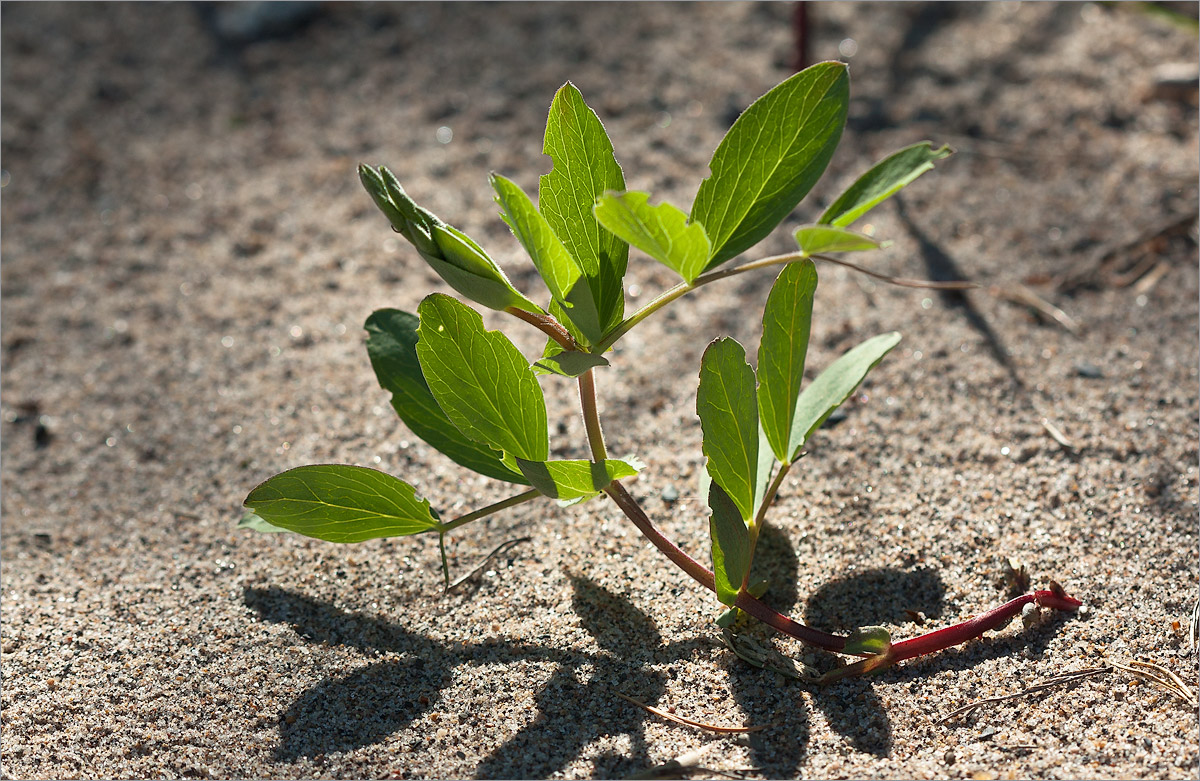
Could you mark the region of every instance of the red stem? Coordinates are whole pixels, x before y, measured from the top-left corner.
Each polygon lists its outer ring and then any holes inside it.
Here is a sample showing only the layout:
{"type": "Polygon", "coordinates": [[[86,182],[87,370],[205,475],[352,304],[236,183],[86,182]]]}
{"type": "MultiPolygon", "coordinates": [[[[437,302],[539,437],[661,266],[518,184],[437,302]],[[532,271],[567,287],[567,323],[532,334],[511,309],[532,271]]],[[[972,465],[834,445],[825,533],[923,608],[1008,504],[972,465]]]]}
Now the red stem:
{"type": "Polygon", "coordinates": [[[1061,610],[1073,611],[1082,605],[1081,601],[1068,596],[1061,589],[1057,591],[1039,591],[1021,596],[987,612],[961,623],[893,644],[888,654],[892,663],[942,650],[980,636],[987,631],[1002,626],[1019,614],[1026,604],[1036,603],[1040,606],[1061,610]]]}
{"type": "MultiPolygon", "coordinates": [[[[893,644],[886,653],[878,655],[858,654],[867,658],[860,662],[832,671],[822,681],[827,683],[846,676],[862,674],[904,660],[933,653],[968,641],[1005,624],[1020,613],[1025,605],[1033,603],[1043,607],[1072,612],[1082,605],[1081,601],[1067,595],[1057,583],[1051,583],[1052,590],[1043,590],[1021,596],[969,620],[893,644]]],[[[613,481],[605,491],[643,534],[669,559],[706,588],[715,592],[715,579],[712,571],[692,558],[658,530],[636,501],[618,481],[613,481]]],[[[736,598],[736,606],[778,631],[812,646],[836,653],[845,653],[846,638],[820,631],[797,622],[771,608],[744,590],[736,598]]]]}
{"type": "MultiPolygon", "coordinates": [[[[715,580],[713,572],[692,558],[659,531],[633,498],[618,481],[613,481],[605,491],[643,534],[673,562],[707,589],[715,592],[715,580]]],[[[780,632],[813,646],[834,652],[843,652],[846,638],[820,631],[799,623],[779,613],[745,591],[740,591],[736,600],[736,606],[780,632]]]]}
{"type": "Polygon", "coordinates": [[[534,313],[514,307],[508,307],[504,311],[536,327],[560,345],[566,351],[578,351],[579,347],[572,336],[557,320],[547,315],[534,313]]]}

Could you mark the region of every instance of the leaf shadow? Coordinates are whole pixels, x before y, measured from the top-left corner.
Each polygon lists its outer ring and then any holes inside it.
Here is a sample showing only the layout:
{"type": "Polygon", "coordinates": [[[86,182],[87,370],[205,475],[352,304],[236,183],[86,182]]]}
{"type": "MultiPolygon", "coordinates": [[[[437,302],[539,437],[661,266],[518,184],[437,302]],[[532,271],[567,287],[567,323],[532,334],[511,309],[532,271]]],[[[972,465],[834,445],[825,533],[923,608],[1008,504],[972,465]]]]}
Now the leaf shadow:
{"type": "Polygon", "coordinates": [[[632,750],[627,754],[606,753],[593,758],[593,774],[606,778],[624,775],[650,762],[643,727],[647,713],[614,696],[613,691],[630,683],[637,687],[632,696],[648,704],[658,701],[666,691],[666,680],[661,673],[637,667],[630,655],[630,638],[636,638],[636,647],[660,646],[661,637],[652,619],[626,599],[583,577],[570,576],[573,610],[583,627],[604,650],[596,654],[580,654],[564,660],[535,697],[538,716],[484,760],[476,769],[476,778],[514,777],[533,778],[560,772],[596,738],[606,735],[628,734],[632,750]]]}
{"type": "Polygon", "coordinates": [[[808,711],[798,682],[786,679],[778,673],[751,666],[734,657],[729,663],[728,671],[734,696],[750,725],[777,724],[762,731],[750,733],[746,736],[752,765],[767,778],[798,778],[800,766],[806,756],[810,733],[808,711]]]}
{"type": "MultiPolygon", "coordinates": [[[[753,724],[767,723],[785,720],[790,724],[786,738],[771,729],[749,735],[752,761],[768,776],[777,778],[795,777],[806,754],[809,734],[809,717],[803,706],[803,699],[791,682],[774,673],[734,662],[729,670],[734,680],[735,697],[753,724]],[[802,738],[794,741],[797,728],[802,738]]],[[[830,727],[849,740],[856,749],[878,755],[887,755],[892,743],[890,723],[881,702],[870,685],[858,680],[851,684],[857,695],[847,699],[819,689],[813,693],[814,704],[823,712],[830,727]]],[[[764,527],[756,548],[753,578],[767,578],[770,584],[763,600],[780,612],[790,613],[799,599],[797,585],[799,562],[790,539],[781,528],[769,524],[764,527]]],[[[821,599],[830,587],[824,587],[808,600],[810,604],[821,599]]]]}
{"type": "Polygon", "coordinates": [[[244,603],[266,621],[289,624],[300,637],[313,642],[345,645],[371,652],[401,651],[407,655],[402,661],[377,662],[343,676],[325,680],[300,694],[284,713],[280,726],[280,742],[274,753],[277,760],[290,761],[299,757],[351,750],[380,741],[410,723],[437,703],[441,692],[451,681],[450,655],[445,647],[389,621],[345,612],[329,604],[279,589],[245,588],[244,603]]]}
{"type": "Polygon", "coordinates": [[[613,689],[628,687],[636,698],[653,704],[665,693],[665,677],[640,665],[642,654],[630,650],[651,647],[656,657],[683,658],[690,654],[689,646],[680,642],[663,647],[653,619],[626,600],[585,578],[572,578],[573,608],[582,625],[603,649],[598,653],[563,650],[535,644],[491,641],[452,647],[410,631],[395,622],[345,611],[312,598],[275,588],[245,588],[244,602],[265,621],[288,624],[304,641],[352,646],[369,654],[403,653],[401,660],[376,661],[347,674],[324,680],[299,694],[282,715],[275,759],[282,761],[352,750],[385,740],[434,708],[450,709],[443,696],[458,666],[546,660],[558,667],[535,697],[538,717],[493,752],[475,769],[478,777],[539,777],[561,772],[587,745],[601,735],[628,734],[633,748],[628,752],[594,757],[594,773],[609,777],[650,764],[643,728],[647,713],[614,696],[613,689]]]}
{"type": "MultiPolygon", "coordinates": [[[[945,587],[936,571],[924,567],[909,571],[877,567],[827,582],[806,599],[805,622],[812,627],[834,632],[845,632],[869,625],[911,623],[912,618],[908,611],[916,611],[935,618],[942,613],[945,587]]],[[[856,749],[881,757],[889,755],[893,741],[891,727],[882,703],[874,688],[878,677],[843,679],[822,691],[815,699],[831,728],[848,739],[856,749]]]]}
{"type": "MultiPolygon", "coordinates": [[[[749,723],[754,725],[783,721],[790,725],[786,737],[774,728],[748,734],[751,762],[769,778],[795,778],[806,753],[809,734],[808,717],[803,698],[790,686],[785,685],[778,674],[750,666],[737,660],[732,660],[729,669],[735,699],[747,717],[749,723]],[[800,739],[795,741],[793,730],[799,729],[800,739]]],[[[762,528],[755,551],[751,580],[766,579],[770,585],[762,598],[779,612],[788,613],[798,599],[797,578],[800,565],[787,534],[777,526],[768,524],[762,528]]]]}
{"type": "Polygon", "coordinates": [[[921,568],[908,571],[891,568],[874,568],[832,580],[816,590],[806,599],[805,620],[810,626],[827,631],[849,631],[866,626],[884,624],[902,625],[913,621],[909,611],[919,612],[934,619],[942,614],[945,588],[936,570],[921,568]]]}

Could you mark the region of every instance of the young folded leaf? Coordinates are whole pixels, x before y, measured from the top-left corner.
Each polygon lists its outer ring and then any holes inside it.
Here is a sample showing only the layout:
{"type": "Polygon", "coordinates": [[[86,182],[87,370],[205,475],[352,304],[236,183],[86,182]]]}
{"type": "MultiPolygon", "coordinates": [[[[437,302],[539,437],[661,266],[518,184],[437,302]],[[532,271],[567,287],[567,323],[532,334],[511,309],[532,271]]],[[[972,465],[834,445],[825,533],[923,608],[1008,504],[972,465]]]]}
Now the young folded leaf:
{"type": "Polygon", "coordinates": [[[509,456],[505,460],[510,465],[517,466],[533,486],[545,496],[562,501],[568,501],[591,498],[603,490],[614,480],[634,476],[643,465],[634,459],[634,463],[615,459],[607,459],[603,463],[580,460],[529,461],[509,456]]]}
{"type": "Polygon", "coordinates": [[[514,288],[503,271],[473,240],[418,205],[406,194],[396,178],[387,168],[381,166],[378,171],[361,164],[358,170],[363,185],[394,228],[416,248],[423,259],[456,291],[479,304],[501,311],[511,307],[541,314],[541,309],[514,288]]]}
{"type": "Polygon", "coordinates": [[[806,260],[786,265],[773,284],[764,307],[762,336],[758,352],[757,391],[758,407],[763,432],[776,458],[782,462],[791,462],[789,443],[804,371],[810,335],[813,302],[817,281],[817,273],[812,261],[806,260]]]}
{"type": "Polygon", "coordinates": [[[710,163],[711,176],[701,183],[691,211],[691,221],[703,225],[711,244],[711,255],[705,270],[713,268],[758,243],[789,214],[821,177],[840,139],[847,113],[849,86],[846,64],[837,62],[819,63],[789,78],[752,103],[734,123],[714,153],[710,163]]]}
{"type": "Polygon", "coordinates": [[[733,606],[751,565],[752,556],[749,530],[738,508],[730,496],[714,481],[709,486],[710,527],[711,551],[717,596],[722,604],[733,606]]]}
{"type": "Polygon", "coordinates": [[[931,143],[927,141],[904,148],[878,163],[864,174],[824,212],[818,222],[839,227],[848,226],[875,206],[890,197],[925,172],[932,169],[934,161],[947,157],[953,151],[948,145],[934,150],[931,143]]]}
{"type": "Polygon", "coordinates": [[[836,360],[802,391],[797,401],[788,448],[790,452],[789,462],[795,460],[810,436],[854,391],[872,368],[878,364],[886,354],[898,344],[901,338],[899,333],[892,332],[873,337],[856,346],[836,360]]]}
{"type": "Polygon", "coordinates": [[[708,458],[707,469],[714,483],[721,486],[736,506],[744,521],[754,518],[759,456],[759,425],[754,372],[746,361],[744,348],[734,339],[723,337],[712,342],[702,356],[699,386],[697,394],[697,412],[701,422],[703,451],[708,458]]]}
{"type": "Polygon", "coordinates": [[[831,252],[861,251],[881,248],[881,243],[866,235],[827,225],[807,225],[799,228],[794,235],[800,249],[808,255],[831,252]]]}
{"type": "Polygon", "coordinates": [[[500,453],[462,433],[441,408],[430,391],[419,362],[417,350],[419,320],[416,315],[394,309],[382,309],[373,313],[364,324],[368,333],[367,348],[371,363],[381,387],[392,394],[391,403],[398,415],[413,433],[460,465],[493,478],[519,484],[529,484],[519,471],[506,467],[501,461],[500,453]]]}
{"type": "Polygon", "coordinates": [[[444,294],[431,294],[418,307],[420,323],[416,348],[422,372],[438,405],[461,432],[477,442],[518,457],[536,461],[547,460],[549,451],[546,409],[542,391],[525,358],[502,332],[485,330],[480,313],[444,294]]]}
{"type": "Polygon", "coordinates": [[[566,377],[576,377],[594,368],[610,365],[608,360],[599,355],[578,351],[560,351],[544,354],[542,358],[531,365],[535,372],[545,374],[555,374],[566,377]]]}
{"type": "Polygon", "coordinates": [[[596,301],[581,267],[528,197],[515,183],[497,174],[492,174],[491,181],[503,218],[529,255],[556,302],[565,312],[569,320],[576,325],[588,344],[598,342],[603,334],[596,301]]]}
{"type": "Polygon", "coordinates": [[[619,237],[675,271],[689,284],[703,271],[710,254],[710,245],[703,226],[698,223],[688,223],[687,215],[667,202],[651,207],[648,203],[649,194],[642,192],[632,191],[624,193],[609,192],[601,196],[595,204],[594,213],[600,224],[619,237]]]}
{"type": "Polygon", "coordinates": [[[543,152],[552,158],[553,169],[539,179],[539,210],[555,234],[580,266],[592,291],[601,324],[605,330],[621,322],[624,310],[622,282],[627,267],[628,249],[627,244],[600,227],[592,213],[592,206],[599,195],[608,190],[622,190],[625,186],[622,171],[613,154],[613,147],[599,119],[587,105],[579,91],[569,82],[558,90],[552,103],[547,122],[543,152]]]}
{"type": "Polygon", "coordinates": [[[369,468],[345,465],[316,465],[299,467],[271,477],[251,491],[243,504],[269,525],[327,541],[339,543],[354,543],[370,539],[410,535],[427,531],[439,531],[442,526],[431,511],[428,501],[416,497],[415,488],[402,480],[369,468]]]}
{"type": "Polygon", "coordinates": [[[870,626],[857,629],[847,637],[844,649],[845,654],[859,655],[864,654],[877,655],[887,653],[891,646],[890,634],[886,628],[881,626],[870,626]]]}

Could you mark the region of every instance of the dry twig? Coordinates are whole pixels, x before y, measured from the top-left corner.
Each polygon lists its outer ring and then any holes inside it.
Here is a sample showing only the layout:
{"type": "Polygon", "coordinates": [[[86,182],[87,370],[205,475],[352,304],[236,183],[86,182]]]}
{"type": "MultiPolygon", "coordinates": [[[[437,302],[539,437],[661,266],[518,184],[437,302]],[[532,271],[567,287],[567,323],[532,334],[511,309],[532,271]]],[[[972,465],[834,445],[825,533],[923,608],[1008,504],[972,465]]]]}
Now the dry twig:
{"type": "Polygon", "coordinates": [[[522,542],[529,542],[532,538],[528,536],[509,540],[499,545],[492,551],[476,566],[468,572],[455,580],[446,587],[446,592],[451,591],[475,575],[480,571],[495,557],[510,547],[522,542]]]}
{"type": "Polygon", "coordinates": [[[945,290],[965,290],[979,288],[978,284],[968,281],[935,281],[896,277],[876,272],[840,258],[824,255],[814,255],[813,259],[834,263],[874,278],[897,286],[922,289],[945,290]]]}
{"type": "Polygon", "coordinates": [[[1040,422],[1042,426],[1053,439],[1062,447],[1069,450],[1077,450],[1076,446],[1068,440],[1062,431],[1047,418],[1043,417],[1040,422]]]}
{"type": "Polygon", "coordinates": [[[777,725],[774,723],[764,725],[745,727],[727,727],[707,724],[677,716],[653,707],[639,701],[620,692],[614,692],[621,698],[647,711],[667,720],[684,725],[726,734],[741,733],[747,733],[761,731],[777,725]]]}
{"type": "Polygon", "coordinates": [[[708,743],[699,748],[685,753],[669,761],[638,772],[627,777],[629,779],[648,779],[677,777],[689,772],[705,772],[734,779],[746,779],[747,774],[760,772],[759,768],[751,768],[735,771],[722,770],[701,766],[699,762],[701,757],[713,743],[708,743]]]}
{"type": "Polygon", "coordinates": [[[934,723],[939,725],[957,716],[968,713],[984,705],[1018,698],[1041,692],[1059,685],[1067,684],[1094,675],[1111,672],[1113,667],[1104,667],[1090,668],[1058,675],[1018,692],[1011,694],[981,699],[956,709],[934,723]]]}
{"type": "Polygon", "coordinates": [[[1061,309],[1042,298],[1029,288],[1020,284],[1013,284],[1008,286],[992,286],[987,289],[992,296],[1026,306],[1045,318],[1055,322],[1073,335],[1078,337],[1083,332],[1079,322],[1061,309]]]}
{"type": "Polygon", "coordinates": [[[1197,697],[1182,679],[1175,673],[1159,665],[1138,660],[1130,660],[1130,666],[1114,662],[1109,663],[1115,668],[1123,670],[1136,676],[1156,683],[1194,708],[1198,705],[1197,697]]]}
{"type": "Polygon", "coordinates": [[[958,708],[934,722],[939,725],[957,716],[968,713],[986,704],[996,703],[1026,696],[1047,690],[1055,686],[1068,684],[1084,678],[1120,670],[1130,673],[1136,677],[1154,682],[1179,698],[1192,707],[1197,707],[1197,696],[1178,675],[1160,665],[1133,659],[1128,665],[1116,662],[1110,662],[1104,666],[1064,673],[1018,692],[1011,694],[981,699],[958,708]]]}

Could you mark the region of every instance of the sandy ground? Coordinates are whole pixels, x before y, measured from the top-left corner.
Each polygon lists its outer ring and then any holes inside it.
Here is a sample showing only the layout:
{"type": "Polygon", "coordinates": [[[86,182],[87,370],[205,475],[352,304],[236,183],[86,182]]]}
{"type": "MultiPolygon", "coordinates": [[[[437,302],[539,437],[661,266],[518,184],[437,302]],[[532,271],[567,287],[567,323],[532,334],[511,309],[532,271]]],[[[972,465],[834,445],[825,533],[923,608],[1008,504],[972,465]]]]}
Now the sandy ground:
{"type": "MultiPolygon", "coordinates": [[[[773,580],[773,604],[826,630],[885,623],[898,636],[958,621],[1004,600],[1003,561],[1023,561],[1039,587],[1052,577],[1088,603],[1086,614],[1015,625],[954,651],[822,690],[746,665],[719,642],[716,601],[653,551],[613,507],[599,500],[569,511],[537,502],[464,529],[449,545],[456,575],[503,541],[527,536],[455,593],[441,592],[435,542],[422,537],[344,546],[235,529],[245,493],[266,476],[301,463],[341,462],[375,466],[412,480],[443,514],[455,515],[505,496],[505,487],[457,468],[398,424],[366,361],[362,321],[382,305],[411,310],[439,281],[390,231],[354,178],[356,162],[389,164],[417,199],[485,244],[530,295],[543,295],[491,202],[486,172],[501,171],[532,192],[549,163],[539,150],[553,90],[572,79],[605,122],[630,185],[687,207],[718,140],[741,108],[790,73],[790,4],[328,4],[305,26],[268,41],[219,45],[192,4],[3,5],[2,481],[2,770],[4,777],[622,777],[703,748],[691,775],[765,777],[1196,778],[1197,709],[1119,668],[938,723],[952,709],[1072,671],[1146,659],[1197,685],[1188,625],[1197,596],[1198,276],[1196,237],[1198,146],[1195,88],[1155,88],[1161,65],[1197,62],[1197,37],[1141,13],[1086,4],[814,5],[813,58],[850,58],[851,118],[827,177],[784,227],[811,220],[859,172],[891,150],[927,138],[958,152],[871,219],[892,248],[863,260],[882,272],[911,277],[967,276],[983,287],[963,296],[897,288],[823,265],[809,366],[818,369],[864,337],[895,328],[905,338],[848,406],[845,421],[821,433],[776,506],[760,559],[773,580]],[[706,723],[774,726],[743,737],[672,725],[628,704],[619,693],[706,723]],[[1012,299],[1024,288],[1063,310],[1075,332],[1012,299]]],[[[701,461],[694,397],[699,355],[710,338],[730,334],[754,350],[770,272],[701,290],[631,333],[597,381],[612,452],[637,454],[650,466],[629,488],[670,536],[703,557],[707,522],[695,488],[701,461]]],[[[557,457],[580,457],[582,432],[569,383],[545,381],[557,457]]],[[[635,255],[627,282],[631,308],[671,283],[670,273],[635,255]]],[[[749,636],[794,657],[804,650],[756,628],[749,636]]],[[[532,355],[541,338],[492,316],[532,355]]],[[[784,228],[751,255],[787,250],[784,228]]]]}

